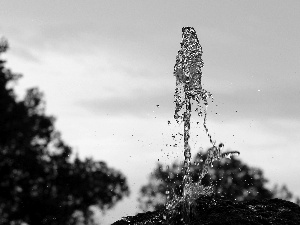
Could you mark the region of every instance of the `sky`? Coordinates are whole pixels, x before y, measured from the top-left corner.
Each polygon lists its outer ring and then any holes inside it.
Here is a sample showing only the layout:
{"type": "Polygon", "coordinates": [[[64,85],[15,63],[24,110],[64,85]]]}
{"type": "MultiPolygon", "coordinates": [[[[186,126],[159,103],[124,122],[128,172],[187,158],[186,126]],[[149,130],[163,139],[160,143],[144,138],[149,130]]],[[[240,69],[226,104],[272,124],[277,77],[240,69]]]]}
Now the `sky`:
{"type": "MultiPolygon", "coordinates": [[[[99,215],[102,224],[110,224],[124,216],[133,215],[139,211],[137,199],[141,186],[147,184],[148,177],[158,161],[168,166],[175,160],[184,161],[182,142],[171,138],[172,134],[182,131],[182,126],[176,125],[174,118],[174,103],[175,79],[173,72],[177,52],[180,48],[181,36],[181,28],[187,26],[194,27],[203,50],[202,58],[204,62],[202,82],[204,88],[213,94],[215,100],[208,105],[207,125],[214,139],[225,144],[225,150],[237,150],[241,153],[239,158],[250,166],[261,168],[269,181],[267,187],[272,188],[274,184],[285,184],[296,195],[300,196],[300,181],[298,175],[300,171],[300,106],[298,98],[300,94],[300,5],[299,1],[256,0],[250,1],[231,0],[207,1],[202,0],[180,1],[175,0],[153,1],[100,1],[92,0],[38,1],[30,0],[24,1],[2,0],[0,11],[0,36],[5,36],[9,40],[10,50],[3,56],[7,61],[7,65],[12,71],[23,75],[16,85],[16,90],[20,98],[25,95],[25,90],[31,87],[38,87],[44,94],[47,114],[56,116],[56,128],[62,133],[62,137],[82,158],[89,157],[107,162],[108,166],[119,170],[127,177],[131,194],[104,215],[99,215]],[[169,147],[177,142],[178,147],[169,147]]],[[[202,126],[197,128],[193,122],[191,130],[192,142],[192,155],[196,154],[200,148],[206,149],[211,146],[202,126]]],[[[203,118],[192,115],[192,120],[201,122],[203,118]]]]}

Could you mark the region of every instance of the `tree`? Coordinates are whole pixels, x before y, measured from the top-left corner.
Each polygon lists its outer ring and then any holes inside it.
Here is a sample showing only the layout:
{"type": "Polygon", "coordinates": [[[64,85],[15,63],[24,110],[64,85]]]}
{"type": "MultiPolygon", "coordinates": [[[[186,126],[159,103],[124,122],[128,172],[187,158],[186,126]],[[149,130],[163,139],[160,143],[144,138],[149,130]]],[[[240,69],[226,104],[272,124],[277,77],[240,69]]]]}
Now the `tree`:
{"type": "Polygon", "coordinates": [[[286,185],[282,185],[280,188],[278,184],[274,185],[274,186],[272,191],[275,198],[277,198],[282,199],[287,201],[291,201],[299,205],[300,207],[300,198],[298,196],[294,196],[292,192],[288,189],[286,185]]]}
{"type": "MultiPolygon", "coordinates": [[[[243,201],[246,200],[269,198],[273,198],[273,193],[265,187],[266,179],[265,179],[261,170],[257,168],[251,168],[234,157],[233,156],[230,160],[225,158],[218,161],[213,161],[213,167],[209,168],[209,172],[202,180],[202,184],[205,186],[212,185],[214,192],[231,200],[243,201]]],[[[162,164],[158,164],[155,170],[150,176],[149,183],[141,187],[139,201],[141,210],[157,210],[164,206],[167,200],[167,193],[171,199],[174,196],[182,196],[183,186],[182,188],[183,172],[182,170],[183,164],[176,161],[169,167],[163,167],[162,164]]],[[[200,173],[207,155],[201,152],[196,155],[194,162],[191,166],[191,175],[194,182],[198,182],[200,173]]]]}
{"type": "MultiPolygon", "coordinates": [[[[54,117],[45,114],[45,102],[42,94],[36,87],[28,90],[23,100],[18,100],[13,88],[15,83],[21,76],[13,73],[4,67],[5,61],[0,59],[0,182],[0,225],[26,224],[33,225],[44,224],[48,225],[77,224],[78,211],[82,214],[84,224],[90,224],[91,218],[91,206],[96,206],[104,212],[130,193],[124,175],[118,171],[107,166],[105,162],[100,162],[89,159],[82,160],[77,157],[71,161],[72,149],[62,139],[60,134],[54,127],[54,117]]],[[[6,39],[0,39],[0,54],[5,52],[9,48],[6,39]]]]}

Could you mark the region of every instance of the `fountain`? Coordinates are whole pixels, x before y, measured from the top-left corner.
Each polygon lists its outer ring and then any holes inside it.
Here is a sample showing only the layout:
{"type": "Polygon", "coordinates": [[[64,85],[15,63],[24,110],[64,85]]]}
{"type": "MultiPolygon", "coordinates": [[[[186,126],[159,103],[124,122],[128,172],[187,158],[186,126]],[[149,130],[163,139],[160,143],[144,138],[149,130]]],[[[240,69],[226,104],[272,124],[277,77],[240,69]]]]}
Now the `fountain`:
{"type": "MultiPolygon", "coordinates": [[[[239,151],[232,151],[222,152],[224,144],[217,145],[210,134],[207,125],[207,115],[208,99],[212,98],[212,94],[202,88],[202,82],[201,84],[203,62],[201,58],[202,54],[202,48],[197,37],[196,32],[193,27],[184,27],[182,30],[182,37],[181,48],[178,52],[174,69],[174,75],[176,78],[175,101],[175,112],[174,117],[178,124],[184,123],[184,154],[183,171],[184,175],[182,183],[183,191],[183,196],[175,196],[167,202],[165,209],[159,211],[142,213],[132,217],[127,217],[114,223],[114,225],[133,224],[205,224],[200,221],[210,221],[210,224],[266,224],[262,221],[272,221],[268,224],[286,224],[294,224],[289,221],[297,221],[286,214],[280,214],[284,211],[277,209],[280,204],[286,212],[295,206],[290,205],[282,200],[265,200],[258,202],[235,203],[218,197],[213,196],[213,188],[209,186],[204,187],[201,183],[202,178],[207,174],[210,166],[212,166],[213,161],[239,154],[239,151]],[[190,135],[190,120],[194,103],[196,103],[195,110],[199,116],[203,117],[203,126],[206,133],[212,146],[209,150],[201,172],[199,175],[199,182],[193,182],[190,172],[191,160],[191,148],[189,143],[190,135]],[[212,214],[215,208],[217,214],[212,214]],[[192,204],[196,205],[191,209],[192,204]],[[262,207],[265,210],[259,211],[262,207]],[[225,222],[229,218],[228,223],[225,222]]],[[[298,208],[297,214],[299,218],[297,219],[300,223],[300,207],[296,205],[298,208]]]]}
{"type": "MultiPolygon", "coordinates": [[[[209,187],[204,188],[201,184],[202,178],[208,173],[208,169],[214,160],[218,160],[222,157],[227,156],[240,153],[236,151],[221,153],[221,149],[224,145],[222,143],[217,147],[212,139],[212,137],[209,133],[206,122],[207,116],[208,98],[212,98],[212,94],[202,88],[201,77],[202,79],[202,73],[201,69],[204,64],[201,57],[203,52],[195,31],[193,27],[182,27],[182,37],[181,48],[178,52],[176,59],[176,63],[174,67],[174,75],[176,78],[175,101],[175,112],[174,117],[178,123],[184,122],[184,159],[183,170],[184,174],[183,183],[183,189],[184,213],[185,221],[188,222],[190,210],[190,204],[201,195],[207,195],[212,193],[212,189],[209,187]],[[190,134],[190,121],[193,102],[191,101],[195,101],[197,106],[195,110],[199,116],[204,116],[203,125],[212,146],[209,151],[202,172],[199,177],[199,182],[193,183],[190,175],[191,153],[191,149],[189,144],[190,134]]],[[[173,201],[169,206],[173,206],[173,201]]]]}

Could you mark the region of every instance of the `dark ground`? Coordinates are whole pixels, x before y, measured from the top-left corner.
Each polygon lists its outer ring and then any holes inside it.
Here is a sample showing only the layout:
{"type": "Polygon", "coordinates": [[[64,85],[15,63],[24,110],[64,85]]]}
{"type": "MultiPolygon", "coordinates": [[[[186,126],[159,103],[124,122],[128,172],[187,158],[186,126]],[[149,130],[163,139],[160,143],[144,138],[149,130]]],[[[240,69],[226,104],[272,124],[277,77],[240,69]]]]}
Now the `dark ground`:
{"type": "Polygon", "coordinates": [[[233,202],[217,196],[202,196],[195,201],[191,206],[190,220],[189,223],[184,223],[182,219],[182,205],[178,205],[173,211],[161,210],[151,212],[141,213],[134,216],[125,217],[111,225],[123,225],[134,224],[138,225],[147,224],[181,225],[185,224],[196,225],[300,225],[300,206],[291,202],[279,199],[266,199],[260,201],[256,200],[241,202],[233,202]]]}

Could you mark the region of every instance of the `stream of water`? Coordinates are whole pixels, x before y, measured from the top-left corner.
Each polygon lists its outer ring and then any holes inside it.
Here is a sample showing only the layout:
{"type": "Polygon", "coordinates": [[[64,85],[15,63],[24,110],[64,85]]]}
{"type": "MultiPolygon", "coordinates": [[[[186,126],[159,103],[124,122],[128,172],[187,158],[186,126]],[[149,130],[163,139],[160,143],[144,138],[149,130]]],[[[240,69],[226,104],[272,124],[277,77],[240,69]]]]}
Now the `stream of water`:
{"type": "Polygon", "coordinates": [[[207,119],[207,115],[208,99],[213,97],[210,93],[203,88],[201,83],[202,73],[201,69],[204,64],[201,57],[203,52],[196,33],[195,29],[191,27],[184,27],[182,30],[182,37],[181,48],[178,52],[176,59],[176,63],[174,67],[174,75],[176,78],[175,101],[175,112],[174,117],[179,124],[183,122],[184,124],[184,161],[183,168],[184,176],[182,186],[183,184],[183,197],[176,197],[171,201],[167,203],[167,208],[172,208],[180,202],[184,203],[184,219],[186,223],[188,223],[190,211],[190,206],[193,201],[201,195],[207,195],[212,193],[212,188],[202,186],[201,183],[202,178],[208,173],[208,170],[214,160],[218,160],[223,157],[238,153],[239,152],[230,152],[220,153],[224,145],[222,143],[216,146],[210,134],[206,123],[207,119]],[[191,157],[191,148],[189,144],[190,134],[190,124],[192,108],[195,102],[196,108],[194,109],[203,119],[203,126],[212,146],[209,151],[201,173],[199,176],[200,180],[194,184],[190,173],[191,157]]]}

